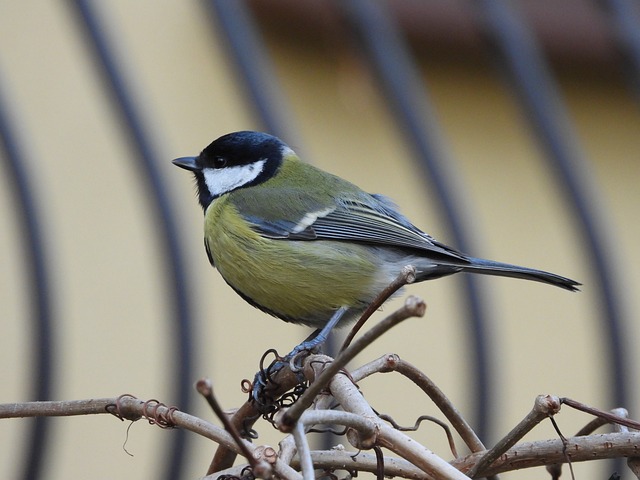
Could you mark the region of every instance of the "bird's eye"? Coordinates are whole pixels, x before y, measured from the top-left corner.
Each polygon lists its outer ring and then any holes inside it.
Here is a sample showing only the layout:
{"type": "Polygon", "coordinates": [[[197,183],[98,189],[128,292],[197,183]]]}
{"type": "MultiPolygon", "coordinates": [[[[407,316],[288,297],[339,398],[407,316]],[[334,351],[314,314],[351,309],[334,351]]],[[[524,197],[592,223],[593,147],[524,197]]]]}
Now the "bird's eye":
{"type": "Polygon", "coordinates": [[[227,159],[223,157],[215,157],[213,160],[213,164],[214,168],[224,168],[227,164],[227,159]]]}

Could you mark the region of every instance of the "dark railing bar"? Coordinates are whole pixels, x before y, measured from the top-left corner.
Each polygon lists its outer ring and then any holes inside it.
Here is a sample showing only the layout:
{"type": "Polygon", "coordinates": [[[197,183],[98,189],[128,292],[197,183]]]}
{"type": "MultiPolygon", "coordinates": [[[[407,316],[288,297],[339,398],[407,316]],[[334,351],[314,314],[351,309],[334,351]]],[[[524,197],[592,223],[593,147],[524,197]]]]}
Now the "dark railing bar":
{"type": "Polygon", "coordinates": [[[269,60],[270,56],[259,36],[255,23],[247,10],[245,1],[210,0],[205,3],[213,19],[222,30],[221,35],[224,44],[228,47],[227,52],[240,73],[237,77],[241,78],[250,99],[250,104],[255,108],[259,119],[266,131],[279,137],[299,149],[296,141],[299,137],[289,121],[285,106],[289,104],[280,88],[272,66],[269,60]]]}
{"type": "MultiPolygon", "coordinates": [[[[457,176],[441,142],[441,135],[426,87],[419,80],[419,76],[403,39],[391,17],[384,2],[365,0],[348,0],[334,3],[342,8],[357,32],[370,62],[373,66],[386,98],[398,120],[399,126],[413,150],[423,172],[432,186],[444,220],[450,230],[455,246],[471,254],[474,250],[468,224],[464,219],[463,197],[459,193],[457,176]]],[[[479,279],[466,274],[462,279],[466,296],[468,321],[471,327],[469,338],[474,358],[468,363],[476,369],[472,376],[475,382],[473,397],[477,400],[474,423],[481,438],[486,438],[493,423],[490,395],[494,386],[494,381],[489,352],[489,328],[487,320],[488,300],[482,294],[479,279]]]]}
{"type": "Polygon", "coordinates": [[[622,55],[626,66],[625,79],[637,102],[640,104],[640,2],[632,0],[602,0],[597,3],[609,13],[611,23],[613,27],[618,48],[622,55]]]}
{"type": "MultiPolygon", "coordinates": [[[[149,211],[154,218],[158,231],[157,237],[168,266],[165,270],[167,290],[166,298],[170,305],[169,316],[176,334],[171,336],[175,342],[175,359],[166,361],[174,370],[170,375],[176,405],[181,409],[190,409],[192,403],[196,344],[193,340],[193,321],[186,268],[182,253],[176,220],[168,194],[168,188],[158,166],[160,157],[154,149],[148,133],[145,129],[134,100],[125,79],[125,74],[117,63],[116,55],[109,43],[108,37],[91,0],[74,0],[69,3],[77,15],[77,20],[90,42],[93,57],[101,71],[107,88],[113,99],[113,103],[131,147],[135,152],[136,166],[149,195],[149,211]]],[[[187,442],[188,436],[184,430],[176,430],[170,437],[166,455],[161,456],[165,465],[161,470],[162,477],[173,480],[180,478],[186,467],[187,442]]]]}
{"type": "MultiPolygon", "coordinates": [[[[24,376],[31,379],[31,392],[28,396],[33,400],[51,400],[53,396],[57,363],[56,354],[51,278],[41,219],[44,214],[39,209],[42,204],[38,198],[37,191],[28,171],[25,152],[19,147],[17,136],[12,125],[12,119],[4,92],[0,90],[0,144],[5,162],[9,189],[15,201],[15,213],[20,229],[20,239],[19,244],[23,246],[23,256],[28,287],[27,295],[31,321],[30,327],[32,347],[32,371],[24,376]]],[[[44,477],[45,460],[50,450],[52,435],[52,422],[50,418],[40,417],[30,421],[25,447],[19,451],[23,456],[21,479],[34,480],[44,477]]]]}
{"type": "Polygon", "coordinates": [[[550,168],[555,172],[561,189],[570,204],[583,237],[587,256],[593,269],[602,308],[602,333],[610,360],[608,377],[611,388],[604,389],[611,392],[611,407],[629,406],[629,392],[634,390],[632,378],[629,374],[629,359],[627,346],[624,340],[624,319],[619,307],[620,301],[615,285],[615,276],[608,253],[605,223],[602,215],[596,207],[599,194],[585,164],[585,155],[580,151],[577,140],[557,87],[535,42],[518,16],[502,0],[482,0],[478,3],[487,22],[487,31],[504,60],[512,84],[546,152],[550,168]]]}

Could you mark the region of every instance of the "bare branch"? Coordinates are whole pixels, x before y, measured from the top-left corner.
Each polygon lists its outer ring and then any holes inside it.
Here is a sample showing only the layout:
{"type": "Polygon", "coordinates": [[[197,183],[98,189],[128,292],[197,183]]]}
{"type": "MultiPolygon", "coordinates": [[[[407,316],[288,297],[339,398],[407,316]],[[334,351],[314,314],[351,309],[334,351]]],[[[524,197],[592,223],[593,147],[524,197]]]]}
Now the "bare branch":
{"type": "MultiPolygon", "coordinates": [[[[109,413],[106,406],[115,404],[116,398],[102,398],[100,399],[95,399],[68,401],[51,401],[29,402],[0,404],[0,419],[5,418],[19,418],[44,416],[48,417],[63,416],[72,416],[98,414],[104,414],[109,413]]],[[[132,418],[127,418],[134,421],[142,417],[140,413],[138,416],[132,414],[132,418]]]]}
{"type": "MultiPolygon", "coordinates": [[[[474,478],[488,476],[521,469],[549,465],[563,462],[565,458],[565,446],[561,439],[551,439],[519,444],[505,452],[485,469],[479,469],[474,478]]],[[[597,434],[580,437],[568,437],[566,447],[566,451],[574,463],[608,458],[627,457],[636,455],[640,450],[640,432],[597,434]]],[[[484,452],[478,452],[463,458],[454,460],[451,464],[471,476],[470,472],[473,465],[477,464],[484,452]]]]}
{"type": "Polygon", "coordinates": [[[435,478],[442,479],[466,479],[466,476],[429,450],[403,433],[396,430],[377,417],[375,413],[350,379],[343,375],[335,375],[332,379],[329,386],[331,392],[345,410],[373,421],[379,433],[373,437],[362,438],[353,430],[349,430],[347,437],[354,447],[366,449],[371,447],[375,444],[386,448],[398,454],[435,478]]]}
{"type": "Polygon", "coordinates": [[[254,457],[252,453],[247,447],[240,436],[237,430],[233,425],[215,397],[213,390],[213,385],[210,379],[199,379],[195,386],[197,391],[205,398],[215,414],[221,422],[228,433],[232,436],[243,455],[248,460],[253,472],[254,476],[258,478],[271,478],[272,472],[270,465],[264,460],[260,461],[254,457]]]}
{"type": "Polygon", "coordinates": [[[576,409],[604,419],[611,423],[623,425],[636,430],[640,430],[640,422],[619,416],[614,413],[609,412],[596,408],[566,397],[564,397],[559,400],[566,405],[576,409]]]}
{"type": "MultiPolygon", "coordinates": [[[[117,407],[118,417],[135,421],[149,414],[149,402],[130,396],[72,401],[53,401],[0,404],[0,418],[15,418],[45,416],[71,416],[95,414],[112,414],[116,413],[109,407],[117,407]]],[[[175,409],[175,407],[169,407],[156,403],[153,407],[153,417],[149,420],[155,422],[156,417],[169,415],[174,425],[207,438],[237,453],[241,453],[236,442],[230,434],[223,429],[201,419],[175,409]]],[[[289,466],[277,460],[273,466],[275,472],[281,477],[290,480],[301,480],[301,476],[289,466]]],[[[259,448],[246,441],[242,440],[251,456],[257,460],[261,460],[259,448]]]]}
{"type": "MultiPolygon", "coordinates": [[[[249,399],[231,416],[230,421],[234,427],[240,432],[244,432],[251,428],[260,417],[260,413],[257,410],[253,401],[249,399]]],[[[219,445],[212,460],[206,475],[209,475],[214,472],[226,469],[231,468],[235,461],[236,457],[236,451],[227,448],[223,445],[219,445]]],[[[275,399],[298,384],[298,380],[295,374],[288,368],[284,368],[276,372],[273,385],[277,385],[276,390],[270,393],[275,399]]]]}
{"type": "Polygon", "coordinates": [[[434,403],[451,423],[471,452],[486,451],[485,447],[466,420],[449,399],[430,378],[410,363],[402,359],[397,354],[389,353],[353,371],[352,376],[356,383],[368,376],[378,372],[382,373],[397,372],[405,376],[413,382],[429,396],[434,403]]]}
{"type": "MultiPolygon", "coordinates": [[[[640,457],[636,456],[630,456],[627,460],[627,464],[629,468],[636,477],[640,479],[640,457]]],[[[611,411],[614,415],[624,418],[628,418],[628,411],[623,408],[618,408],[611,411]]],[[[626,433],[630,431],[627,426],[616,423],[615,425],[616,431],[626,433]]]]}
{"type": "Polygon", "coordinates": [[[298,422],[305,425],[328,424],[342,425],[354,429],[363,437],[371,437],[375,435],[376,431],[376,424],[367,419],[349,412],[332,410],[309,410],[304,413],[298,422]]]}
{"type": "Polygon", "coordinates": [[[357,333],[371,316],[376,311],[395,293],[401,288],[406,285],[414,282],[416,278],[416,272],[415,267],[407,264],[401,271],[394,281],[388,286],[374,299],[351,329],[344,341],[340,351],[343,352],[351,343],[357,333]]]}
{"type": "Polygon", "coordinates": [[[449,421],[461,437],[469,449],[473,452],[482,451],[486,449],[483,444],[455,406],[433,381],[422,372],[410,363],[399,358],[397,365],[397,371],[411,380],[428,395],[449,421]]]}
{"type": "Polygon", "coordinates": [[[311,459],[309,446],[307,441],[302,422],[297,422],[293,431],[293,435],[300,460],[303,477],[304,480],[315,480],[313,461],[311,459]]]}
{"type": "MultiPolygon", "coordinates": [[[[311,451],[310,453],[315,469],[341,470],[375,473],[377,467],[375,455],[363,451],[357,452],[338,449],[331,450],[311,451]]],[[[388,456],[384,456],[385,471],[385,475],[392,477],[408,478],[414,480],[433,480],[434,477],[430,476],[407,461],[403,459],[388,456]]],[[[201,480],[215,480],[221,475],[232,475],[239,476],[239,474],[246,465],[238,465],[229,469],[216,472],[201,480]]],[[[300,463],[298,457],[292,459],[291,464],[293,468],[300,468],[300,463]]]]}
{"type": "Polygon", "coordinates": [[[540,395],[536,399],[532,410],[520,423],[479,460],[477,464],[472,467],[468,473],[471,478],[476,477],[479,471],[483,471],[505,452],[514,445],[527,433],[544,419],[557,413],[560,409],[560,398],[549,395],[540,395]]]}
{"type": "MultiPolygon", "coordinates": [[[[394,354],[388,354],[354,371],[352,375],[344,369],[345,365],[379,336],[406,318],[423,315],[426,307],[421,300],[409,296],[404,306],[365,333],[335,359],[320,355],[307,356],[302,370],[311,385],[302,395],[298,392],[279,405],[279,413],[271,412],[268,419],[284,432],[294,431],[280,442],[280,452],[266,445],[255,445],[241,437],[257,439],[253,424],[261,416],[250,399],[232,415],[224,413],[215,398],[210,380],[199,381],[197,386],[225,427],[224,429],[154,400],[144,401],[128,395],[112,398],[59,402],[37,402],[0,404],[0,418],[85,415],[110,413],[120,419],[134,421],[144,418],[162,428],[183,428],[216,442],[218,447],[208,473],[214,478],[224,473],[244,476],[242,465],[231,467],[237,455],[242,454],[251,465],[251,474],[260,478],[275,477],[284,480],[313,480],[315,468],[323,468],[335,478],[334,470],[347,470],[352,476],[361,471],[376,473],[378,477],[394,476],[420,480],[461,480],[466,478],[489,477],[500,473],[537,466],[547,466],[557,479],[561,473],[562,464],[627,456],[629,468],[640,479],[640,423],[629,419],[625,409],[606,412],[574,400],[547,395],[537,397],[532,411],[491,450],[487,451],[453,404],[426,375],[394,354]],[[430,397],[474,452],[449,463],[407,435],[391,420],[391,425],[375,412],[354,383],[372,374],[395,371],[410,379],[430,397]],[[553,420],[562,403],[597,417],[578,432],[580,436],[556,439],[517,444],[525,434],[545,418],[553,420]],[[342,446],[323,452],[309,452],[306,434],[315,426],[345,426],[346,440],[360,452],[345,452],[342,446]],[[591,432],[608,422],[615,424],[616,433],[595,435],[591,432]],[[384,457],[381,448],[386,448],[402,458],[384,457]],[[343,411],[333,410],[337,404],[343,411]],[[293,468],[302,468],[302,475],[293,468]],[[375,449],[376,455],[365,451],[375,449]]],[[[286,365],[269,378],[270,395],[279,399],[299,383],[299,377],[286,365]]]]}

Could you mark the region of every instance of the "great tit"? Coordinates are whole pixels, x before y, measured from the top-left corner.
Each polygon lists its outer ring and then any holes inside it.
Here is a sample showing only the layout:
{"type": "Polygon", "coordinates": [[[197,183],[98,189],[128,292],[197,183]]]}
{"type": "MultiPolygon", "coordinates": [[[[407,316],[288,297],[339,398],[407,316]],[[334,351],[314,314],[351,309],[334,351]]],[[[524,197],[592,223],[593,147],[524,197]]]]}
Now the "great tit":
{"type": "Polygon", "coordinates": [[[369,194],[350,182],[301,161],[290,147],[273,135],[250,131],[240,131],[217,138],[197,156],[174,159],[174,164],[194,173],[198,197],[205,214],[204,241],[208,258],[229,285],[250,304],[280,319],[317,328],[323,327],[338,313],[340,326],[360,315],[374,298],[397,277],[403,267],[411,264],[416,270],[416,281],[430,280],[459,272],[466,272],[519,278],[547,283],[572,291],[577,291],[578,282],[552,273],[473,257],[442,244],[412,224],[388,198],[378,194],[369,194]]]}

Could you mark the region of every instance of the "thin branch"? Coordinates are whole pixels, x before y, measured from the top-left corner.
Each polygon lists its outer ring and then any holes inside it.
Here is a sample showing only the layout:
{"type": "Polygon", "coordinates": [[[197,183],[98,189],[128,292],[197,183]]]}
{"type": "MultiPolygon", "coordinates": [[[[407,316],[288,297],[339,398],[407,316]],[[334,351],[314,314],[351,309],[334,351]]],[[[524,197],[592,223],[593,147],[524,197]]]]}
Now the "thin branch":
{"type": "MultiPolygon", "coordinates": [[[[521,443],[505,452],[484,469],[479,470],[474,478],[483,477],[522,469],[550,465],[563,462],[565,457],[565,446],[560,438],[521,443]]],[[[634,456],[640,449],[640,433],[635,432],[621,433],[597,434],[580,437],[568,437],[566,445],[566,451],[570,453],[572,463],[587,461],[634,456]]],[[[479,452],[453,461],[452,465],[471,476],[471,469],[479,460],[485,452],[479,452]]]]}
{"type": "Polygon", "coordinates": [[[438,479],[468,479],[465,475],[428,449],[403,433],[396,430],[378,417],[350,379],[343,375],[335,375],[332,379],[329,386],[331,392],[344,410],[371,420],[376,425],[377,435],[370,437],[361,437],[353,430],[348,430],[347,437],[350,443],[356,448],[367,449],[375,445],[387,448],[409,461],[428,474],[438,479]]]}
{"type": "MultiPolygon", "coordinates": [[[[362,451],[359,452],[335,449],[333,450],[323,450],[311,451],[310,453],[313,464],[316,469],[357,471],[375,473],[377,467],[376,456],[370,453],[362,451]]],[[[404,459],[384,455],[385,475],[391,477],[407,478],[414,480],[434,480],[434,477],[428,475],[424,472],[404,459]]],[[[237,465],[232,468],[216,472],[202,479],[203,480],[215,480],[222,475],[231,475],[238,476],[242,470],[247,465],[237,465]]],[[[292,468],[300,469],[300,462],[298,457],[294,457],[291,462],[292,468]]]]}
{"type": "Polygon", "coordinates": [[[636,430],[640,430],[640,422],[619,416],[613,413],[596,408],[566,397],[560,399],[561,403],[576,409],[604,419],[611,423],[623,425],[636,430]]]}
{"type": "Polygon", "coordinates": [[[296,449],[295,442],[292,435],[288,435],[278,443],[279,449],[278,456],[281,460],[287,464],[291,464],[292,460],[296,453],[296,449]]]}
{"type": "MultiPolygon", "coordinates": [[[[98,414],[115,414],[113,407],[117,406],[118,418],[135,421],[149,414],[149,402],[130,396],[123,396],[116,398],[110,398],[68,401],[52,401],[0,404],[0,418],[16,418],[46,416],[72,416],[98,414]]],[[[153,404],[153,417],[148,420],[156,423],[155,418],[163,417],[171,419],[172,425],[190,431],[213,441],[236,453],[241,453],[236,442],[230,434],[223,429],[201,419],[162,404],[153,404]]],[[[282,478],[289,480],[301,480],[301,475],[288,465],[276,460],[272,465],[275,473],[282,478]]],[[[246,441],[242,440],[248,450],[254,458],[261,459],[259,448],[246,441]]]]}
{"type": "Polygon", "coordinates": [[[528,432],[546,418],[557,413],[560,408],[560,398],[549,395],[540,395],[535,400],[533,409],[521,422],[479,460],[477,464],[472,467],[468,473],[470,477],[475,478],[479,472],[484,470],[493,463],[496,459],[502,455],[517,442],[528,432]]]}
{"type": "Polygon", "coordinates": [[[332,410],[306,410],[303,414],[298,423],[301,423],[306,426],[310,425],[325,424],[341,425],[347,427],[355,429],[361,436],[368,437],[375,435],[376,431],[376,425],[368,419],[349,412],[332,410]]]}
{"type": "Polygon", "coordinates": [[[293,431],[293,435],[300,460],[303,477],[304,480],[315,480],[313,461],[311,459],[309,446],[307,441],[302,422],[298,422],[295,426],[293,431]]]}
{"type": "MultiPolygon", "coordinates": [[[[390,449],[403,456],[405,460],[389,457],[384,458],[385,474],[414,479],[461,478],[454,466],[463,472],[471,470],[487,452],[480,452],[453,461],[451,466],[412,440],[388,426],[377,417],[350,379],[343,375],[336,375],[330,385],[331,392],[346,410],[375,424],[375,434],[369,435],[369,427],[352,430],[348,436],[351,442],[361,448],[366,448],[376,444],[390,449]],[[447,469],[441,469],[445,464],[447,469]]],[[[232,437],[222,429],[205,421],[155,402],[145,401],[128,396],[122,397],[59,402],[37,402],[0,404],[0,418],[15,418],[41,416],[65,416],[116,413],[122,419],[136,420],[146,416],[153,422],[162,417],[168,421],[167,426],[181,427],[219,443],[230,450],[239,449],[232,437]]],[[[509,449],[485,468],[479,470],[477,476],[487,476],[510,471],[562,462],[568,451],[572,462],[577,462],[619,457],[635,458],[640,450],[640,433],[621,427],[617,433],[572,437],[566,440],[566,445],[559,439],[523,443],[509,449]]],[[[311,458],[316,468],[341,469],[376,472],[376,457],[367,453],[351,454],[338,450],[324,452],[311,452],[311,458]]],[[[271,447],[255,446],[243,440],[254,457],[263,458],[274,467],[275,474],[286,480],[301,480],[301,476],[293,469],[277,458],[277,454],[271,447]]],[[[305,414],[301,423],[320,423],[337,419],[328,416],[323,420],[322,414],[339,412],[318,411],[305,414]]],[[[292,466],[299,466],[294,458],[292,466]]]]}
{"type": "MultiPolygon", "coordinates": [[[[478,472],[477,478],[530,468],[555,464],[564,460],[562,440],[554,439],[521,443],[510,449],[495,461],[488,469],[478,472]]],[[[582,437],[569,437],[567,446],[571,452],[571,458],[573,463],[595,460],[623,457],[630,457],[640,451],[640,432],[599,434],[582,437]]],[[[311,451],[311,457],[315,467],[329,470],[338,469],[376,473],[376,456],[367,452],[357,452],[342,450],[332,450],[330,451],[311,451]]],[[[384,456],[385,475],[392,477],[406,478],[414,480],[433,480],[435,477],[421,470],[406,459],[384,456]]],[[[465,473],[487,452],[479,452],[455,460],[450,464],[465,473]]],[[[231,470],[217,472],[206,480],[214,480],[221,474],[239,472],[244,466],[239,464],[231,470]]],[[[292,468],[300,468],[299,461],[296,456],[291,463],[292,468]]]]}
{"type": "MultiPolygon", "coordinates": [[[[50,401],[28,402],[0,404],[0,419],[9,418],[40,417],[39,416],[53,417],[60,416],[76,416],[81,415],[104,414],[109,413],[106,406],[114,405],[117,399],[113,398],[103,398],[99,399],[94,399],[67,401],[50,401]]],[[[136,420],[142,417],[141,413],[136,416],[131,412],[133,417],[129,420],[136,420]]],[[[144,403],[140,400],[135,401],[144,403]]]]}
{"type": "MultiPolygon", "coordinates": [[[[629,468],[636,477],[640,479],[640,457],[636,456],[630,456],[627,460],[627,464],[629,468]]],[[[614,415],[624,418],[628,418],[628,411],[623,408],[616,408],[611,411],[614,415]]],[[[625,433],[629,432],[628,427],[620,424],[615,424],[616,431],[625,433]]]]}
{"type": "Polygon", "coordinates": [[[402,321],[412,317],[419,317],[424,315],[427,305],[421,300],[411,295],[405,301],[405,305],[374,326],[349,347],[338,355],[321,373],[298,400],[280,417],[279,428],[283,431],[287,432],[291,430],[304,411],[312,404],[315,398],[329,383],[334,376],[352,359],[385,332],[402,321]]]}
{"type": "Polygon", "coordinates": [[[399,359],[397,363],[397,371],[408,378],[424,391],[450,422],[461,437],[469,449],[473,452],[487,450],[474,431],[458,410],[448,398],[433,381],[413,365],[403,359],[399,359]]]}
{"type": "Polygon", "coordinates": [[[357,383],[366,378],[376,373],[387,373],[396,371],[398,361],[400,359],[398,355],[393,353],[389,353],[367,363],[351,371],[351,375],[355,383],[357,383]]]}
{"type": "Polygon", "coordinates": [[[212,409],[214,413],[222,423],[225,429],[233,438],[243,455],[248,461],[252,469],[254,476],[258,478],[270,478],[273,474],[270,466],[265,460],[259,461],[253,457],[252,453],[247,447],[244,442],[215,397],[211,380],[206,377],[197,381],[195,387],[198,392],[204,397],[212,409]]]}
{"type": "Polygon", "coordinates": [[[413,432],[418,430],[424,420],[440,427],[444,432],[448,442],[450,450],[454,458],[459,457],[450,427],[447,423],[433,416],[427,415],[422,415],[417,418],[412,427],[400,426],[392,417],[387,414],[378,414],[379,418],[388,422],[397,430],[406,432],[409,431],[413,432]]]}
{"type": "Polygon", "coordinates": [[[403,268],[398,276],[374,299],[351,329],[344,341],[340,351],[343,352],[351,343],[357,333],[371,316],[395,293],[401,288],[406,285],[414,282],[416,278],[416,272],[415,267],[408,265],[403,268]]]}
{"type": "Polygon", "coordinates": [[[468,447],[473,452],[485,451],[486,448],[462,415],[448,398],[430,378],[410,363],[400,358],[397,354],[390,353],[384,355],[373,361],[368,363],[352,372],[352,377],[356,383],[366,377],[378,372],[382,373],[395,372],[402,374],[414,383],[427,394],[449,421],[468,447]]]}
{"type": "MultiPolygon", "coordinates": [[[[230,417],[230,421],[235,428],[240,432],[244,432],[252,427],[261,415],[257,410],[253,401],[249,399],[230,417]]],[[[207,475],[210,475],[215,472],[231,468],[235,461],[237,453],[233,450],[227,448],[223,445],[219,445],[210,464],[207,475]]],[[[269,393],[276,398],[297,385],[299,382],[297,376],[288,368],[283,368],[274,375],[274,381],[273,385],[277,385],[276,390],[269,393]]]]}
{"type": "MultiPolygon", "coordinates": [[[[574,436],[586,436],[591,434],[599,428],[610,423],[609,421],[602,417],[595,417],[578,431],[574,436]]],[[[562,466],[564,462],[561,462],[556,464],[547,466],[547,471],[551,474],[553,479],[560,478],[562,471],[562,466]]],[[[628,417],[628,412],[624,409],[621,408],[617,409],[613,409],[611,412],[616,415],[622,417],[628,417]]],[[[618,431],[628,431],[627,428],[621,425],[614,424],[618,431]]]]}

